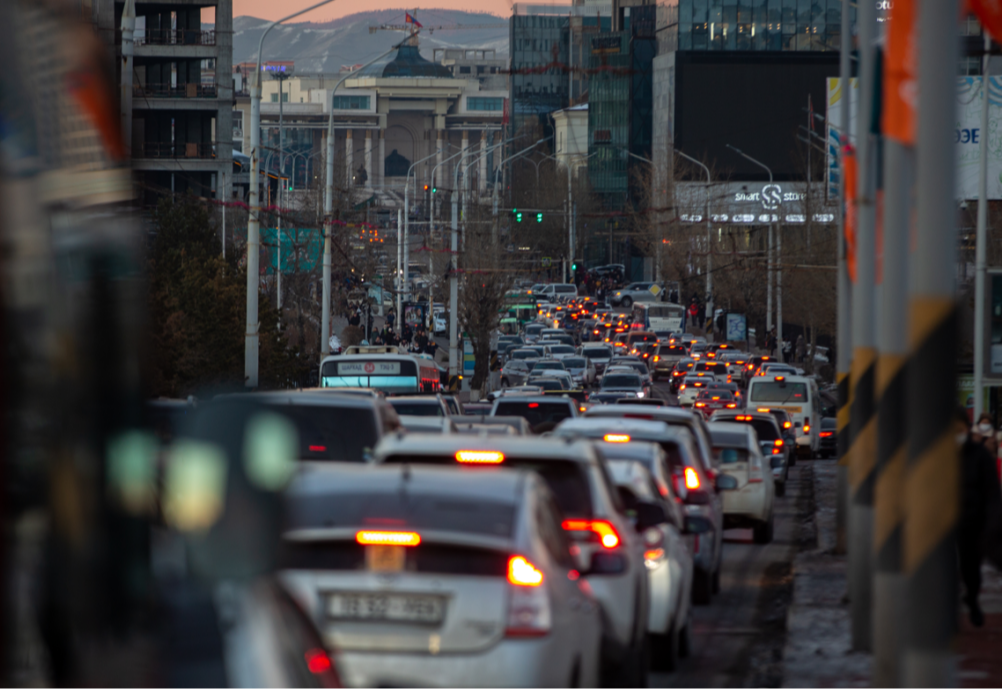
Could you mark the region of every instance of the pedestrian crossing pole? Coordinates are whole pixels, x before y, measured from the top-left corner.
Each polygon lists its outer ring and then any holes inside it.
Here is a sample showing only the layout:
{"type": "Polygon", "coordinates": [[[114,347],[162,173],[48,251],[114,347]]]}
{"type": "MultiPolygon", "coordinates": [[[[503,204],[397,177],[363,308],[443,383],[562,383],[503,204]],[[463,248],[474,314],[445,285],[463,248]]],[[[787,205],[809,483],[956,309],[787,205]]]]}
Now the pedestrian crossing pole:
{"type": "MultiPolygon", "coordinates": [[[[849,376],[851,361],[851,282],[849,277],[846,256],[845,224],[847,211],[846,206],[845,171],[843,165],[840,177],[841,224],[838,242],[837,299],[837,349],[836,376],[838,399],[836,442],[838,462],[837,474],[836,539],[836,553],[845,553],[847,548],[848,477],[847,470],[850,435],[849,376]]],[[[842,152],[849,143],[849,131],[851,96],[850,88],[852,39],[851,22],[851,0],[842,0],[840,72],[840,87],[842,103],[839,126],[839,148],[842,152]]]]}
{"type": "Polygon", "coordinates": [[[903,491],[902,565],[906,579],[902,669],[903,686],[956,686],[955,660],[949,647],[955,635],[958,591],[955,528],[958,517],[960,490],[958,447],[951,424],[957,403],[955,368],[958,353],[955,280],[956,260],[955,205],[955,153],[956,67],[958,55],[958,0],[919,1],[918,6],[918,43],[917,227],[910,289],[908,387],[908,449],[903,491]]]}
{"type": "Polygon", "coordinates": [[[877,433],[875,395],[876,370],[875,311],[876,148],[871,126],[874,98],[875,74],[876,2],[861,2],[857,8],[860,67],[857,130],[859,167],[856,242],[856,282],[853,289],[852,320],[853,355],[850,374],[849,402],[850,406],[851,442],[848,470],[850,501],[848,516],[848,575],[853,650],[866,651],[872,650],[872,561],[873,491],[877,433]]]}

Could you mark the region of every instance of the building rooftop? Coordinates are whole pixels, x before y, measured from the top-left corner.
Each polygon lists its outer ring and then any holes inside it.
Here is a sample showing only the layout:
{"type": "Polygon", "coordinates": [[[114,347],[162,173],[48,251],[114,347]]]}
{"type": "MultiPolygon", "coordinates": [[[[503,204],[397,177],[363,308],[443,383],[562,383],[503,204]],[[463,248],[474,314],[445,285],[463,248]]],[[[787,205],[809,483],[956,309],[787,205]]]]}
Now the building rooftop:
{"type": "Polygon", "coordinates": [[[388,55],[384,58],[356,72],[355,77],[410,77],[453,78],[453,74],[449,68],[441,64],[429,61],[421,56],[416,45],[401,45],[396,52],[388,55]]]}

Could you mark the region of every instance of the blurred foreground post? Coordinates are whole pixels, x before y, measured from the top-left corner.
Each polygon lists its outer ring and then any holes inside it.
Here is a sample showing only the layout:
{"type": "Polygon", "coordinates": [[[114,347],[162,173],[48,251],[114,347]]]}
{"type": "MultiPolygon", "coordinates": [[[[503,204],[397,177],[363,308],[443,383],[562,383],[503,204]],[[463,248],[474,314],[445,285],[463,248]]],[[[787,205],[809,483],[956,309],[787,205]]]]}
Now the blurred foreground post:
{"type": "Polygon", "coordinates": [[[876,137],[872,133],[875,75],[876,4],[871,1],[858,4],[860,68],[857,125],[859,171],[855,253],[856,281],[853,291],[852,318],[853,357],[850,376],[851,444],[848,471],[850,502],[848,517],[848,575],[853,649],[867,651],[872,648],[872,574],[873,476],[876,460],[875,377],[876,373],[875,322],[876,137]]]}
{"type": "Polygon", "coordinates": [[[918,36],[917,227],[910,293],[910,325],[908,389],[917,393],[908,396],[908,456],[904,480],[903,570],[906,577],[902,669],[903,686],[955,686],[957,679],[950,644],[956,633],[957,559],[954,532],[959,510],[959,472],[958,447],[951,422],[956,404],[955,366],[942,363],[956,361],[957,351],[955,287],[956,253],[955,214],[955,152],[953,134],[955,128],[958,0],[939,0],[918,3],[918,36]]]}

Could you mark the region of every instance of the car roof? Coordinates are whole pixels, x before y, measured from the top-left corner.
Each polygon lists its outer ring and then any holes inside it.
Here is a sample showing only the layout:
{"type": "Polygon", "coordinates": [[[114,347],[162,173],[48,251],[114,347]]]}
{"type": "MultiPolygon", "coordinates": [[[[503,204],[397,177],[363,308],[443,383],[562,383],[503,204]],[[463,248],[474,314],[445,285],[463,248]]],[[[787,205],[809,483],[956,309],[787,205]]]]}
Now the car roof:
{"type": "Polygon", "coordinates": [[[375,396],[352,394],[321,393],[293,390],[291,391],[281,391],[233,393],[218,395],[213,398],[213,402],[236,401],[248,401],[274,405],[308,406],[340,408],[374,408],[377,400],[375,396]]]}
{"type": "Polygon", "coordinates": [[[450,433],[455,431],[455,424],[451,417],[429,416],[399,415],[400,424],[405,431],[410,430],[414,431],[421,430],[425,430],[438,431],[444,433],[450,433]]]}
{"type": "Polygon", "coordinates": [[[533,402],[544,403],[566,403],[571,398],[539,395],[505,395],[496,399],[495,403],[502,401],[507,402],[525,402],[529,403],[533,402]]]}
{"type": "Polygon", "coordinates": [[[441,400],[436,396],[420,396],[414,395],[412,396],[396,396],[389,398],[390,403],[398,401],[412,403],[416,402],[419,403],[433,405],[441,405],[441,400]]]}
{"type": "Polygon", "coordinates": [[[639,440],[626,443],[615,443],[595,442],[596,448],[603,457],[607,459],[621,459],[637,461],[649,458],[658,454],[660,450],[660,446],[654,442],[639,440]]]}
{"type": "Polygon", "coordinates": [[[764,412],[758,412],[743,410],[716,410],[710,418],[719,421],[726,417],[747,416],[759,420],[765,420],[777,425],[778,429],[778,423],[775,416],[770,413],[764,412]]]}
{"type": "Polygon", "coordinates": [[[711,442],[714,447],[746,447],[752,440],[752,436],[755,432],[751,426],[745,424],[721,421],[707,423],[707,427],[710,432],[711,442]]]}
{"type": "Polygon", "coordinates": [[[377,445],[373,455],[379,461],[388,456],[397,454],[434,456],[451,455],[463,450],[486,450],[500,452],[506,456],[539,459],[569,460],[586,464],[596,462],[597,455],[587,442],[568,439],[544,438],[529,436],[493,437],[485,444],[473,437],[460,435],[418,436],[395,433],[384,437],[377,445]]]}
{"type": "Polygon", "coordinates": [[[602,423],[596,423],[595,417],[567,419],[563,420],[554,428],[553,433],[557,435],[577,435],[585,437],[594,438],[603,436],[611,431],[637,437],[644,440],[674,440],[682,437],[686,437],[684,432],[669,426],[659,420],[649,420],[615,417],[602,417],[602,423]]]}
{"type": "Polygon", "coordinates": [[[627,414],[642,414],[656,421],[696,423],[696,419],[693,412],[676,407],[655,407],[640,405],[616,404],[603,407],[595,407],[585,412],[585,417],[623,417],[627,414]],[[611,410],[616,413],[607,413],[611,410]]]}

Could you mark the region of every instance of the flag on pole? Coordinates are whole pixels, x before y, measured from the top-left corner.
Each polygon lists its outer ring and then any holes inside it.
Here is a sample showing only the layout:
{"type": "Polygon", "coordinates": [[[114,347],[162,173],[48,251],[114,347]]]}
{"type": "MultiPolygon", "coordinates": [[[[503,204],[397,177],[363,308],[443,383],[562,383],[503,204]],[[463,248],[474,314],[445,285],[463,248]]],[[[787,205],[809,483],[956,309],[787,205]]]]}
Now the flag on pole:
{"type": "Polygon", "coordinates": [[[996,41],[1002,40],[1002,4],[997,0],[969,0],[969,8],[978,18],[982,25],[996,41]]]}
{"type": "MultiPolygon", "coordinates": [[[[908,146],[914,145],[916,131],[917,77],[917,17],[915,0],[895,0],[892,6],[887,37],[887,48],[884,60],[884,105],[882,111],[882,129],[886,136],[908,146]]],[[[997,4],[989,0],[989,4],[997,4]]]]}
{"type": "Polygon", "coordinates": [[[856,280],[856,238],[857,216],[857,164],[854,147],[847,143],[842,150],[843,182],[845,186],[844,230],[846,246],[846,263],[850,279],[854,284],[856,280]]]}
{"type": "Polygon", "coordinates": [[[416,20],[416,18],[409,13],[405,12],[405,23],[414,25],[417,28],[423,28],[422,24],[416,20]]]}

